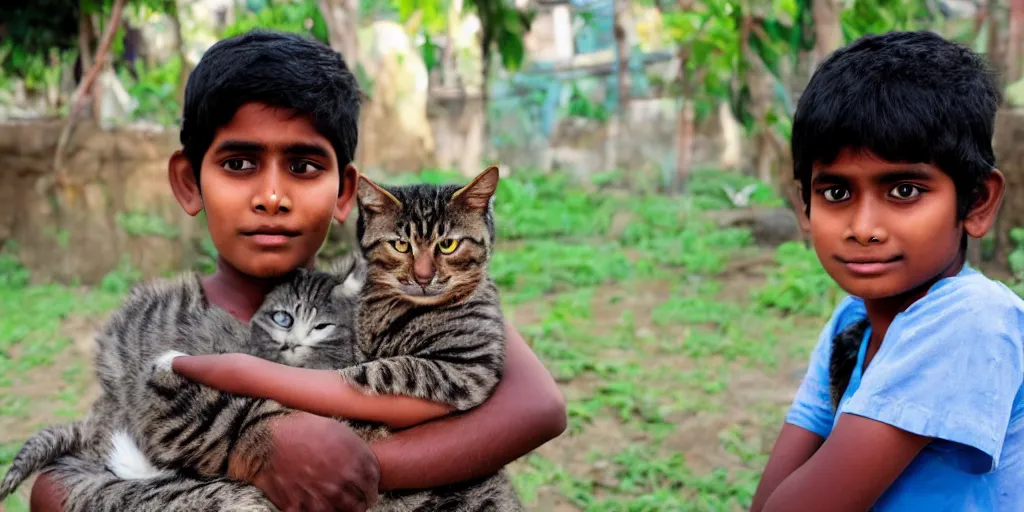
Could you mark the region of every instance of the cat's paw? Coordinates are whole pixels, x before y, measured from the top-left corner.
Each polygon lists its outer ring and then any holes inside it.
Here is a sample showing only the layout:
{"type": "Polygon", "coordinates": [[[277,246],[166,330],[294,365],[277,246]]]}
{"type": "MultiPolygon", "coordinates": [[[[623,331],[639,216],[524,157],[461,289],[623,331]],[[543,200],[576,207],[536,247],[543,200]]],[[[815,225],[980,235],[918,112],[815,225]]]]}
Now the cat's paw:
{"type": "Polygon", "coordinates": [[[172,363],[175,358],[189,355],[182,352],[172,350],[164,353],[153,360],[149,370],[149,380],[155,383],[170,384],[184,379],[172,371],[172,363]]]}
{"type": "Polygon", "coordinates": [[[164,353],[157,357],[154,362],[153,368],[155,372],[168,372],[172,371],[172,363],[175,358],[184,356],[188,356],[188,354],[178,351],[171,350],[164,353]]]}

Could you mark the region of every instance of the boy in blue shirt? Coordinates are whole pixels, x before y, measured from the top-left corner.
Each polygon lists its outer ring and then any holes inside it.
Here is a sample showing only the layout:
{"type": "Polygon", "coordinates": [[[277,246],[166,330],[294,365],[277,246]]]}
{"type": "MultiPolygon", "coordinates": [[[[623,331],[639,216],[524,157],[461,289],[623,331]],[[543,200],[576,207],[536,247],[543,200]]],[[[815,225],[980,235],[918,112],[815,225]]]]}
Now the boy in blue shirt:
{"type": "Polygon", "coordinates": [[[801,98],[794,119],[792,143],[796,179],[800,180],[815,251],[825,270],[850,296],[840,303],[824,329],[754,497],[752,511],[857,511],[1024,510],[1024,302],[1004,286],[965,265],[966,236],[980,238],[991,228],[1003,194],[1004,178],[996,168],[991,139],[1000,95],[985,61],[969,50],[929,32],[900,32],[865,37],[833,53],[813,76],[801,98]],[[856,361],[849,382],[833,410],[829,382],[833,337],[866,318],[869,328],[855,343],[856,361]]]}

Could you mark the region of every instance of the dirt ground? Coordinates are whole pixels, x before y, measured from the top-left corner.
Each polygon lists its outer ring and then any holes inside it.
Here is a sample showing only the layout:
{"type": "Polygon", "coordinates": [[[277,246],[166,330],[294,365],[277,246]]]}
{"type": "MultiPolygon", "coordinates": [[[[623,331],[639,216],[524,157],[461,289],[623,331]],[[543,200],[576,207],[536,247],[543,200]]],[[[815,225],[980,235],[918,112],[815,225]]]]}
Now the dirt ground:
{"type": "MultiPolygon", "coordinates": [[[[758,471],[781,425],[781,417],[801,379],[820,319],[791,318],[785,341],[772,349],[779,362],[768,366],[711,352],[697,357],[685,350],[685,342],[694,332],[705,328],[704,322],[656,322],[654,311],[680,294],[678,282],[667,278],[600,286],[589,291],[580,317],[565,321],[578,330],[558,347],[584,354],[588,361],[623,362],[636,372],[610,378],[593,369],[558,379],[570,409],[570,427],[563,435],[510,466],[514,476],[526,479],[532,474],[539,480],[527,500],[530,511],[615,510],[580,503],[606,498],[629,499],[623,492],[623,476],[632,470],[620,455],[641,446],[653,457],[682,456],[689,475],[703,475],[715,472],[758,471]],[[657,404],[660,419],[651,424],[629,417],[642,408],[608,394],[607,388],[621,385],[637,404],[649,399],[657,404]],[[555,482],[556,473],[593,493],[581,501],[555,482]],[[619,343],[592,342],[617,332],[623,333],[619,343]],[[593,414],[580,418],[572,408],[595,406],[593,414]],[[548,469],[537,470],[538,460],[548,469]],[[624,328],[624,318],[632,319],[624,328]]],[[[45,424],[64,421],[85,411],[98,392],[91,370],[92,337],[104,318],[70,317],[63,322],[61,332],[73,342],[50,366],[36,368],[8,391],[28,403],[21,415],[0,415],[0,445],[23,440],[45,424]],[[53,398],[63,372],[86,370],[73,389],[62,391],[77,397],[72,403],[53,398]]],[[[738,265],[717,278],[719,286],[713,300],[737,306],[737,312],[750,309],[750,291],[763,283],[762,267],[738,265]]],[[[554,298],[547,298],[509,308],[508,315],[550,367],[559,361],[545,356],[554,345],[545,345],[525,327],[550,324],[554,298]]],[[[743,314],[732,322],[752,322],[761,317],[743,314]]],[[[27,499],[28,485],[19,491],[27,499]]]]}

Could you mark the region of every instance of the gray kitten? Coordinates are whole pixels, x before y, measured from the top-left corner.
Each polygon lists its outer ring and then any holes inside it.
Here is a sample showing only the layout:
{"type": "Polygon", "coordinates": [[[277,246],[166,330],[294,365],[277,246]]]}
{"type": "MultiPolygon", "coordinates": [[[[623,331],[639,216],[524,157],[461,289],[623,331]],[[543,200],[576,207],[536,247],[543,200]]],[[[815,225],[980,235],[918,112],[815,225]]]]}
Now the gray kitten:
{"type": "Polygon", "coordinates": [[[0,501],[29,475],[52,463],[49,469],[70,491],[66,510],[134,510],[141,511],[198,510],[276,510],[256,487],[223,478],[230,454],[241,453],[254,465],[268,458],[268,420],[291,412],[275,402],[236,396],[193,383],[169,371],[173,353],[207,354],[242,352],[280,363],[319,369],[337,369],[356,362],[352,315],[361,272],[352,273],[357,259],[351,256],[335,266],[336,275],[300,270],[291,281],[270,292],[248,326],[205,301],[198,273],[137,285],[97,338],[98,347],[95,364],[103,393],[84,420],[65,425],[49,427],[26,441],[0,485],[0,501]]]}

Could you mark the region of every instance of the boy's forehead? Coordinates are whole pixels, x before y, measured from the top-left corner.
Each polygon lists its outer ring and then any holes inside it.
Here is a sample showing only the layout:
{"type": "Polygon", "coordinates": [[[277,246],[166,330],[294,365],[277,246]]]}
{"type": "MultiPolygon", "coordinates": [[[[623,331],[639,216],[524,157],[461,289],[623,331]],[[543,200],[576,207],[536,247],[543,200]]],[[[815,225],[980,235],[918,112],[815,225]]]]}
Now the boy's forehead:
{"type": "Polygon", "coordinates": [[[257,103],[247,103],[238,109],[230,122],[220,127],[216,132],[212,148],[215,151],[226,142],[257,144],[268,149],[280,149],[301,145],[310,145],[321,146],[334,157],[334,152],[330,143],[316,128],[311,118],[305,115],[298,115],[290,110],[257,103]]]}
{"type": "Polygon", "coordinates": [[[931,163],[890,161],[868,150],[843,149],[832,162],[815,162],[812,166],[812,178],[823,175],[832,175],[852,178],[857,177],[877,177],[896,173],[901,174],[912,172],[923,174],[929,174],[941,171],[931,163]]]}

